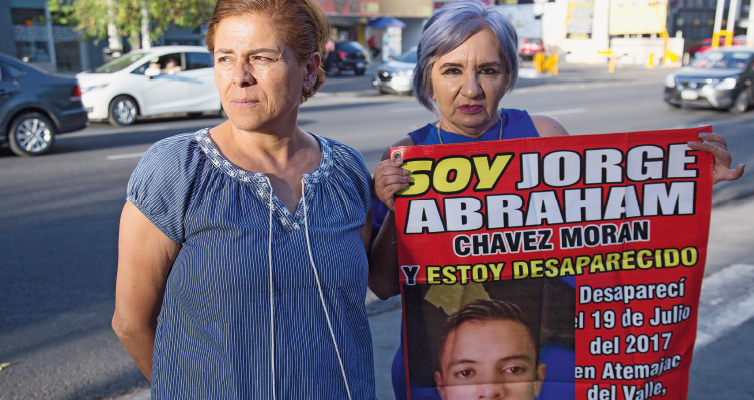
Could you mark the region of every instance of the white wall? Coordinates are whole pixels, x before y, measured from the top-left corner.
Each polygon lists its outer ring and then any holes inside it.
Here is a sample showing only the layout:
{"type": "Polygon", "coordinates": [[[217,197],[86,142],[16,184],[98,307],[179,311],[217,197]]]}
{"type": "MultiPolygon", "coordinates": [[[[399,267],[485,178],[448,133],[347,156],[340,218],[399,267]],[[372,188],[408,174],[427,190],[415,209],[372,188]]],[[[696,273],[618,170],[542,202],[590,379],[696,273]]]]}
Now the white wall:
{"type": "MultiPolygon", "coordinates": [[[[609,15],[609,1],[605,0],[594,0],[594,6],[592,32],[592,37],[589,39],[563,39],[561,55],[568,62],[597,63],[602,63],[607,61],[607,57],[597,52],[609,50],[609,35],[608,31],[609,15]]],[[[558,3],[564,3],[565,9],[562,15],[564,25],[567,14],[568,0],[557,0],[558,3]]]]}
{"type": "Polygon", "coordinates": [[[507,16],[511,21],[515,28],[520,41],[524,38],[542,38],[542,19],[535,19],[534,4],[522,4],[520,5],[501,5],[493,7],[495,10],[507,16]]]}

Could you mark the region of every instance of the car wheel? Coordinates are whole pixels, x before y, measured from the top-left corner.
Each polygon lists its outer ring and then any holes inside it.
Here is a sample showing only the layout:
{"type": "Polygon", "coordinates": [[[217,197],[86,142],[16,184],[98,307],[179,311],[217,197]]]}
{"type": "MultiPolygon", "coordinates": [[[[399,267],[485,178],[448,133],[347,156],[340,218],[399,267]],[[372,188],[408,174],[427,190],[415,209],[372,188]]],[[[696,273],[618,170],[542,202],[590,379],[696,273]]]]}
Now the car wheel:
{"type": "Polygon", "coordinates": [[[20,115],[13,120],[8,131],[9,144],[11,149],[16,155],[23,156],[30,156],[41,155],[49,152],[55,140],[56,128],[53,122],[45,115],[35,112],[29,112],[20,115]]]}
{"type": "Polygon", "coordinates": [[[202,112],[191,112],[187,114],[189,118],[194,119],[200,118],[204,115],[203,114],[202,112]]]}
{"type": "Polygon", "coordinates": [[[681,104],[679,103],[673,103],[669,101],[666,101],[666,105],[667,103],[670,107],[678,109],[679,108],[681,108],[681,104]]]}
{"type": "Polygon", "coordinates": [[[124,126],[133,124],[136,120],[139,113],[137,104],[135,100],[129,96],[122,95],[114,98],[110,104],[108,121],[114,126],[124,126]]]}
{"type": "Polygon", "coordinates": [[[748,90],[742,90],[737,96],[733,106],[731,107],[730,111],[734,113],[743,113],[747,111],[749,107],[750,99],[750,95],[748,90]]]}
{"type": "Polygon", "coordinates": [[[365,69],[356,69],[355,71],[356,75],[363,75],[365,73],[365,69]]]}

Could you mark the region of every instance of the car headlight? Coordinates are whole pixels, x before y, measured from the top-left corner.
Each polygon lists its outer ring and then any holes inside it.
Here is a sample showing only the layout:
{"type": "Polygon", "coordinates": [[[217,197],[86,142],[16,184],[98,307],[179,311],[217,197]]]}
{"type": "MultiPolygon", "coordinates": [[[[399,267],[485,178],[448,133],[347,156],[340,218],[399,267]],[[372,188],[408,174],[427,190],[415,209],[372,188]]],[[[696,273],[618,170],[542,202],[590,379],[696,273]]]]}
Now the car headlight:
{"type": "Polygon", "coordinates": [[[103,89],[107,87],[108,85],[109,84],[106,84],[102,85],[98,85],[82,89],[82,94],[85,93],[89,92],[93,90],[99,89],[103,89]]]}
{"type": "Polygon", "coordinates": [[[665,80],[665,86],[671,88],[672,88],[676,86],[675,81],[675,75],[673,74],[668,74],[665,80]]]}
{"type": "Polygon", "coordinates": [[[413,74],[413,70],[399,70],[401,71],[396,71],[394,74],[394,76],[412,76],[413,74]]]}
{"type": "Polygon", "coordinates": [[[730,77],[725,79],[721,82],[716,85],[716,89],[723,90],[731,90],[735,88],[737,83],[737,78],[733,77],[730,77]]]}

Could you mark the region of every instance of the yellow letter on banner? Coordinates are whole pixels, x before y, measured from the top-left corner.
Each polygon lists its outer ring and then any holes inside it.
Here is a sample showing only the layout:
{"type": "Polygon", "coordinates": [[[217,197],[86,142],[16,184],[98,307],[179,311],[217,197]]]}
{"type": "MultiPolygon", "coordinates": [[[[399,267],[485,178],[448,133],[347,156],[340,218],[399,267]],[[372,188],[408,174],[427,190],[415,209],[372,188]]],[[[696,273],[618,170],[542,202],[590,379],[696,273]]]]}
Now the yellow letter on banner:
{"type": "Polygon", "coordinates": [[[468,187],[471,178],[472,170],[470,161],[464,157],[449,157],[439,161],[435,168],[433,175],[433,186],[436,192],[445,194],[448,193],[457,193],[468,187]],[[451,171],[455,171],[455,176],[453,180],[448,179],[451,171]]]}
{"type": "Polygon", "coordinates": [[[478,180],[474,190],[479,191],[489,190],[493,189],[508,165],[508,164],[512,157],[512,154],[496,154],[491,165],[487,156],[476,156],[472,157],[477,174],[478,180]]]}
{"type": "Polygon", "coordinates": [[[410,176],[411,180],[410,179],[411,186],[397,193],[403,196],[413,196],[422,195],[428,192],[430,187],[430,180],[429,173],[432,168],[432,160],[428,160],[423,160],[406,161],[401,167],[411,172],[410,176]]]}

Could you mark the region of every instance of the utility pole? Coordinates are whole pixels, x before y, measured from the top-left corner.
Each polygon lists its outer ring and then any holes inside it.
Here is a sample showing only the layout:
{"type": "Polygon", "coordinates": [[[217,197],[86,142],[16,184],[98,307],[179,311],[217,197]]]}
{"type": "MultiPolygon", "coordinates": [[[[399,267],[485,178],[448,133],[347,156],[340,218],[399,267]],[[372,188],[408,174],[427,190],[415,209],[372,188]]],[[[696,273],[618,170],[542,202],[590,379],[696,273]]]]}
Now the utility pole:
{"type": "Polygon", "coordinates": [[[45,3],[45,8],[44,8],[46,24],[48,32],[48,44],[50,61],[52,65],[52,72],[57,72],[57,64],[55,48],[55,44],[53,28],[51,14],[49,4],[45,3]]]}
{"type": "Polygon", "coordinates": [[[728,35],[726,36],[725,45],[728,46],[732,45],[732,37],[734,34],[735,28],[735,24],[738,14],[738,10],[739,0],[730,0],[729,10],[727,23],[727,27],[728,35]]]}
{"type": "Polygon", "coordinates": [[[141,44],[142,49],[151,49],[151,43],[149,35],[149,16],[147,6],[147,2],[142,0],[141,5],[141,38],[142,46],[141,44]]]}
{"type": "Polygon", "coordinates": [[[123,49],[122,41],[117,28],[114,22],[115,18],[114,11],[115,4],[115,0],[106,0],[107,7],[108,23],[107,31],[108,35],[108,47],[114,54],[115,52],[119,53],[116,57],[122,53],[123,49]]]}
{"type": "MultiPolygon", "coordinates": [[[[717,5],[715,17],[714,29],[713,32],[717,33],[718,31],[719,33],[722,28],[722,22],[724,10],[725,2],[727,0],[718,0],[717,5]]],[[[717,47],[714,45],[713,43],[713,47],[717,47]]]]}
{"type": "Polygon", "coordinates": [[[754,0],[749,5],[749,26],[746,30],[746,45],[750,47],[754,47],[754,0]]]}
{"type": "MultiPolygon", "coordinates": [[[[725,37],[725,45],[727,46],[731,44],[732,38],[732,31],[722,31],[722,20],[724,11],[725,1],[727,0],[718,0],[716,12],[715,23],[712,39],[711,47],[715,48],[719,47],[720,43],[720,37],[723,36],[725,37]]],[[[729,7],[728,27],[732,26],[731,25],[730,12],[734,7],[729,7]]],[[[731,2],[737,2],[737,0],[731,0],[731,2]]]]}

